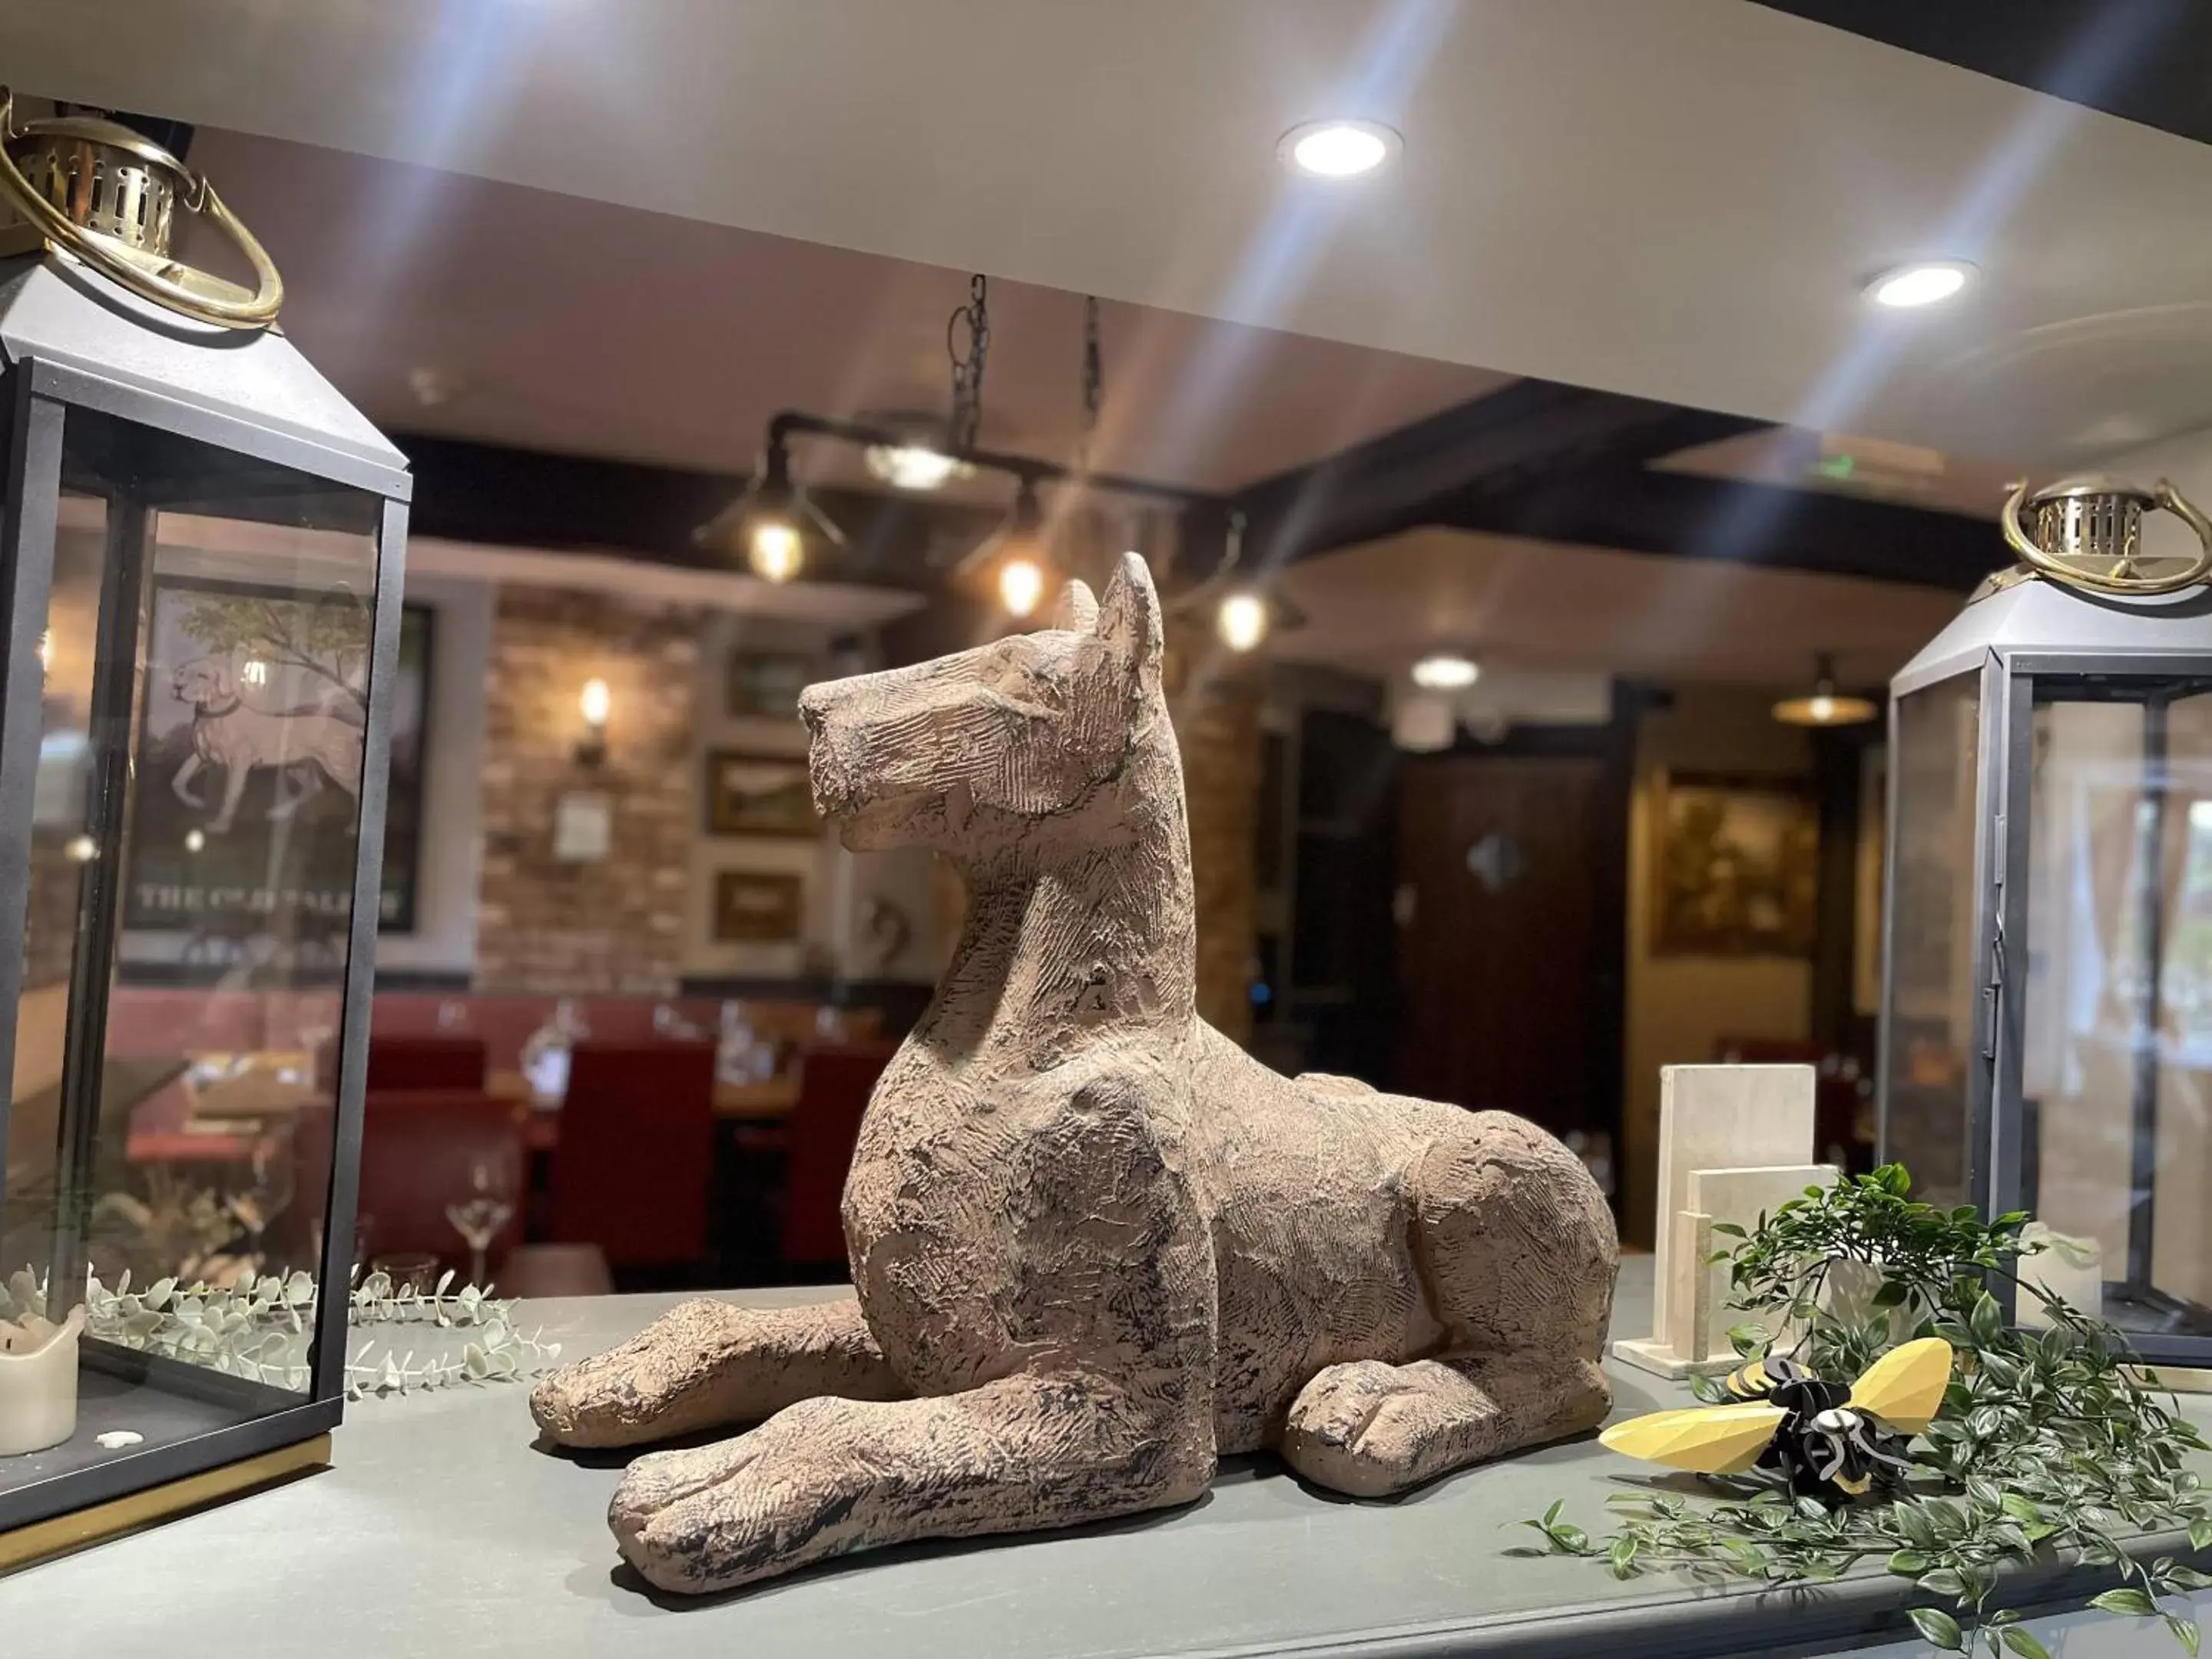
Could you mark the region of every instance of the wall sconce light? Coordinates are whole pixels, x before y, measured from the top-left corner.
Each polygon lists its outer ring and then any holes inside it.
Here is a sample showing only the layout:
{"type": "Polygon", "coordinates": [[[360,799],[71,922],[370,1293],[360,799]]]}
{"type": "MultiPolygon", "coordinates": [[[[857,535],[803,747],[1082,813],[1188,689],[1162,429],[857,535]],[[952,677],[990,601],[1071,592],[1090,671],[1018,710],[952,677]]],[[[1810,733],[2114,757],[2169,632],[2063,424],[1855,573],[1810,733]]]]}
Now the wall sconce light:
{"type": "Polygon", "coordinates": [[[607,750],[607,728],[611,709],[611,695],[606,681],[595,677],[586,681],[580,697],[580,706],[586,735],[577,744],[574,753],[578,763],[595,767],[604,762],[607,750]]]}

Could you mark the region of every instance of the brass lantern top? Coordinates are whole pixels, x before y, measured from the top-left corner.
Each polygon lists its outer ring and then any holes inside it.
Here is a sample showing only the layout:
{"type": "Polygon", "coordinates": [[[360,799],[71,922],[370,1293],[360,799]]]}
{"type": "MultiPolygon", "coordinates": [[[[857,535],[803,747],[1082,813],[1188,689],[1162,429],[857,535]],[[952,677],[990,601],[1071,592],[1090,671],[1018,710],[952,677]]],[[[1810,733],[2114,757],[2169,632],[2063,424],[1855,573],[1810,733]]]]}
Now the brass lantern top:
{"type": "Polygon", "coordinates": [[[273,325],[281,307],[283,285],[275,266],[256,239],[227,208],[204,175],[195,174],[167,150],[120,124],[82,115],[15,123],[11,94],[0,87],[0,202],[23,222],[0,233],[0,257],[40,245],[68,252],[133,293],[196,320],[222,327],[254,330],[273,325]],[[254,271],[258,287],[251,290],[177,261],[169,253],[179,203],[189,212],[203,215],[234,241],[254,271]]]}
{"type": "Polygon", "coordinates": [[[2059,480],[2030,494],[2025,480],[2014,486],[2000,514],[2003,538],[2030,570],[2072,586],[2100,592],[2144,595],[2170,593],[2203,583],[2212,574],[2212,523],[2164,479],[2148,489],[2108,474],[2082,474],[2059,480]],[[2147,508],[2169,510],[2191,527],[2199,539],[2198,553],[2177,569],[2154,573],[2146,568],[2141,545],[2142,520],[2147,508]]]}

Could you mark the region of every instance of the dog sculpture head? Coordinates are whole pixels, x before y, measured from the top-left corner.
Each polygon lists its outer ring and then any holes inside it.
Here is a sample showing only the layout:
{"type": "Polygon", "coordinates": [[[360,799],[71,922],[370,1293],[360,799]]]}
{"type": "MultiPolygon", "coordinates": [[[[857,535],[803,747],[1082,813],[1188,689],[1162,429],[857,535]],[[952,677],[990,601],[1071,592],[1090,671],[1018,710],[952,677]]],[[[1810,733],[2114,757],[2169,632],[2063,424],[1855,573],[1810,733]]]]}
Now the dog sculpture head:
{"type": "Polygon", "coordinates": [[[1100,832],[1090,807],[1105,793],[1099,786],[1122,775],[1136,737],[1165,720],[1160,697],[1163,617],[1146,564],[1134,553],[1125,555],[1101,602],[1079,581],[1068,585],[1051,627],[911,666],[811,685],[800,696],[799,711],[812,736],[809,763],[816,806],[826,817],[842,820],[845,845],[856,851],[913,844],[970,853],[1100,832]]]}
{"type": "Polygon", "coordinates": [[[185,662],[175,670],[173,676],[173,692],[178,700],[193,707],[203,709],[229,702],[234,696],[234,685],[228,666],[213,657],[204,657],[185,662]]]}

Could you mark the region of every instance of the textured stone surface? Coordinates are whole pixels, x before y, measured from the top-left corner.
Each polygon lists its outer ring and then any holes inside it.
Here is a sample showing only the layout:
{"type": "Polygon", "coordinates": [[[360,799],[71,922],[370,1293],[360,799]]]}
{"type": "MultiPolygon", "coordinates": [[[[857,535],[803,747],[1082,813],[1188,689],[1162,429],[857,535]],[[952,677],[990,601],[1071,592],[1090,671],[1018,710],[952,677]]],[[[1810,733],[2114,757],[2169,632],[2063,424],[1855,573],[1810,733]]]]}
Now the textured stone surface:
{"type": "Polygon", "coordinates": [[[504,586],[500,592],[485,691],[489,701],[482,799],[483,854],[477,955],[478,990],[548,994],[672,994],[681,970],[690,890],[687,869],[697,813],[694,744],[700,617],[691,611],[649,604],[629,605],[610,595],[504,586]],[[555,858],[553,832],[557,799],[569,791],[604,793],[614,812],[610,856],[592,863],[565,862],[555,858]],[[612,697],[606,757],[598,767],[580,764],[574,750],[584,732],[578,700],[586,680],[605,679],[612,697]]]}
{"type": "Polygon", "coordinates": [[[617,1352],[547,1378],[532,1399],[542,1430],[571,1443],[630,1444],[772,1411],[757,1429],[718,1444],[640,1457],[617,1491],[609,1516],[623,1557],[661,1589],[698,1593],[748,1583],[834,1554],[907,1540],[1063,1526],[1193,1500],[1223,1455],[1270,1446],[1317,1484],[1373,1495],[1597,1424],[1610,1398],[1598,1361],[1617,1258],[1610,1214],[1577,1158],[1522,1120],[1385,1095],[1348,1079],[1279,1078],[1196,1016],[1190,860],[1178,757],[1160,686],[1161,612],[1143,562],[1130,556],[1100,605],[1073,587],[1056,627],[923,665],[811,688],[805,701],[817,798],[856,850],[921,842],[957,861],[970,896],[963,940],[927,1015],[887,1070],[870,1104],[845,1194],[845,1224],[859,1303],[806,1351],[702,1304],[686,1304],[617,1352]],[[832,1376],[844,1392],[796,1398],[832,1376]]]}

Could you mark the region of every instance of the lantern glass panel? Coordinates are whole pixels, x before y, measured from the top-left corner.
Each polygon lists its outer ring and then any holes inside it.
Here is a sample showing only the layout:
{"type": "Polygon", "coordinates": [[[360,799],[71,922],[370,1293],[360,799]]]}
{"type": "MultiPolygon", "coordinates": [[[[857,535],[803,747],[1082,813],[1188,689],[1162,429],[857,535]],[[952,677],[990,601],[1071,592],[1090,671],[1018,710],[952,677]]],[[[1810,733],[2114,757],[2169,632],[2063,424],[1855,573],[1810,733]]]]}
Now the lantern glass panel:
{"type": "Polygon", "coordinates": [[[1892,787],[1895,800],[1890,908],[1886,1156],[1908,1164],[1921,1197],[1954,1206],[1969,1197],[1970,1077],[1976,1012],[1973,915],[1980,675],[1968,672],[1901,698],[1896,707],[1892,787]]]}
{"type": "Polygon", "coordinates": [[[2030,748],[2027,1015],[2021,1053],[2021,1202],[2056,1231],[2094,1249],[2101,1262],[2106,1316],[2138,1330],[2212,1334],[2212,691],[2201,684],[2120,678],[2099,683],[2038,678],[2030,748]]]}
{"type": "MultiPolygon", "coordinates": [[[[323,1279],[335,1153],[337,1044],[349,962],[365,752],[380,499],[246,456],[74,405],[63,410],[60,492],[42,656],[46,664],[4,1190],[0,1188],[0,1278],[54,1319],[88,1300],[76,1435],[61,1447],[0,1460],[0,1496],[115,1457],[96,1437],[120,1429],[144,1452],[299,1406],[314,1393],[313,1309],[205,1337],[184,1329],[164,1283],[236,1289],[302,1273],[323,1279]]],[[[331,1254],[342,1288],[351,1239],[331,1254]]]]}

